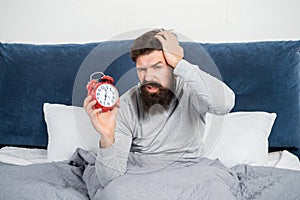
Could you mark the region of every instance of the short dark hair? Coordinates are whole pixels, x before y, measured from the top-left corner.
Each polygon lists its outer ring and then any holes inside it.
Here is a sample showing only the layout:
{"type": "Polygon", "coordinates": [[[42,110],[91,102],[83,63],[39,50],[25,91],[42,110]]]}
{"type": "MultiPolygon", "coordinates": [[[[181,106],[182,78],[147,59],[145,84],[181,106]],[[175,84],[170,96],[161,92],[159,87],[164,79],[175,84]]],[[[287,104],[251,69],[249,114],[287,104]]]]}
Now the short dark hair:
{"type": "Polygon", "coordinates": [[[136,62],[137,58],[142,55],[146,55],[156,50],[163,50],[161,42],[155,37],[154,36],[158,33],[162,31],[164,31],[164,29],[155,29],[151,31],[149,31],[140,36],[136,39],[131,47],[130,52],[130,56],[133,61],[136,62]]]}

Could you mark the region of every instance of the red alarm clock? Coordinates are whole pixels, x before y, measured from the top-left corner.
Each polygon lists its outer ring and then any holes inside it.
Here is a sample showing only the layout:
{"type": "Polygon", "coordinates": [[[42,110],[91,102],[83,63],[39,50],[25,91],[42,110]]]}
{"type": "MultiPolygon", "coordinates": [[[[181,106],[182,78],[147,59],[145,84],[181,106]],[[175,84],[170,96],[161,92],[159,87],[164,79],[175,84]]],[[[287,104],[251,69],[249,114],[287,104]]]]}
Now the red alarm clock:
{"type": "Polygon", "coordinates": [[[119,96],[118,90],[117,89],[114,85],[114,79],[111,77],[106,75],[105,76],[103,72],[95,72],[90,76],[90,80],[86,87],[88,94],[92,96],[92,100],[96,100],[96,105],[95,103],[94,109],[102,108],[102,112],[106,112],[112,109],[116,104],[118,100],[119,96]],[[98,79],[92,79],[92,77],[97,74],[102,74],[102,77],[97,80],[98,79]]]}

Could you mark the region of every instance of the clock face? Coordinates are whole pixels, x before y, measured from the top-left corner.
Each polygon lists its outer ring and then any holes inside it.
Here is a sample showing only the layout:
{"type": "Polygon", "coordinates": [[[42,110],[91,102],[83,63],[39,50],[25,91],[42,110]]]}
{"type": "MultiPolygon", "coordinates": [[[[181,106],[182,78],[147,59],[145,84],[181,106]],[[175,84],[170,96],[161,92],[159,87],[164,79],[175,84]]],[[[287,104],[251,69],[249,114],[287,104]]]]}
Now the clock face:
{"type": "Polygon", "coordinates": [[[103,84],[101,84],[96,90],[96,98],[99,104],[100,104],[105,107],[112,107],[117,102],[118,98],[118,92],[116,88],[113,85],[105,83],[103,84]]]}

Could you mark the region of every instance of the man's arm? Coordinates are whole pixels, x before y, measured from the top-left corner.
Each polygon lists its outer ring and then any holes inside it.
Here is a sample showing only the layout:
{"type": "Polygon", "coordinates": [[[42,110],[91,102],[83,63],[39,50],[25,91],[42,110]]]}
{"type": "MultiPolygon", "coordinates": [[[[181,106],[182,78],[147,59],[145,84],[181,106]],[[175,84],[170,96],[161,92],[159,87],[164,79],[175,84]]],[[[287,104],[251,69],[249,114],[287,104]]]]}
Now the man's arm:
{"type": "Polygon", "coordinates": [[[227,114],[233,108],[235,101],[235,95],[233,91],[223,82],[201,70],[197,65],[193,65],[185,60],[181,60],[177,65],[174,71],[175,75],[181,76],[184,81],[188,86],[191,91],[191,96],[193,100],[193,104],[195,109],[200,109],[203,104],[207,106],[207,111],[214,114],[220,115],[227,114]]]}
{"type": "MultiPolygon", "coordinates": [[[[97,154],[95,165],[95,170],[98,177],[99,181],[103,187],[107,185],[110,181],[122,175],[126,172],[128,156],[130,149],[132,141],[132,137],[128,128],[124,123],[122,116],[119,116],[117,122],[115,130],[115,138],[114,143],[110,146],[106,148],[99,148],[97,154]]],[[[119,115],[123,115],[122,112],[119,112],[119,115]]]]}
{"type": "Polygon", "coordinates": [[[212,76],[204,72],[197,66],[189,63],[182,58],[184,54],[183,49],[179,44],[176,35],[169,31],[163,31],[154,36],[162,43],[164,55],[167,62],[170,66],[174,68],[174,74],[182,77],[185,83],[187,83],[188,87],[187,89],[191,91],[191,95],[192,101],[194,108],[199,110],[199,112],[203,112],[203,106],[207,105],[206,106],[208,112],[219,115],[226,114],[233,108],[235,99],[235,94],[226,84],[212,76]]]}
{"type": "MultiPolygon", "coordinates": [[[[124,110],[125,109],[119,108],[119,103],[110,111],[103,113],[101,109],[93,109],[96,102],[92,100],[91,96],[87,96],[84,102],[84,107],[89,116],[93,126],[98,131],[101,136],[99,143],[99,147],[97,154],[95,166],[95,170],[98,177],[99,181],[103,187],[107,185],[111,180],[125,173],[127,165],[127,161],[132,138],[129,128],[125,125],[124,110]]],[[[127,116],[125,112],[125,116],[129,117],[129,113],[127,116]]]]}

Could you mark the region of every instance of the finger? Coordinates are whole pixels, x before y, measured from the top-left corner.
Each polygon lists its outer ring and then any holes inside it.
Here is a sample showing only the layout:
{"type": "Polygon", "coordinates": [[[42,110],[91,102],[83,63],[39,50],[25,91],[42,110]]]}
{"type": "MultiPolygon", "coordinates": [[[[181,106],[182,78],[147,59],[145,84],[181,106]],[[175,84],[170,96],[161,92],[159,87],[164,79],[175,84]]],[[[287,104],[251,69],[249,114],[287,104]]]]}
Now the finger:
{"type": "Polygon", "coordinates": [[[163,44],[167,42],[165,41],[168,41],[170,37],[166,31],[163,31],[158,33],[153,37],[155,37],[163,44]]]}
{"type": "Polygon", "coordinates": [[[159,32],[161,33],[157,33],[154,37],[155,37],[160,40],[163,39],[165,42],[166,38],[163,33],[159,32]]]}
{"type": "Polygon", "coordinates": [[[91,111],[90,116],[91,119],[96,121],[94,122],[97,122],[97,115],[101,115],[102,114],[102,110],[100,107],[99,109],[95,109],[91,111]]]}
{"type": "Polygon", "coordinates": [[[101,128],[100,124],[98,120],[99,118],[98,119],[97,115],[101,115],[102,109],[101,108],[93,110],[90,114],[90,118],[95,129],[101,134],[101,128]]]}
{"type": "Polygon", "coordinates": [[[158,39],[162,46],[164,48],[166,40],[162,35],[155,34],[157,35],[153,36],[158,39]]]}
{"type": "Polygon", "coordinates": [[[163,32],[157,33],[154,37],[158,39],[162,45],[163,46],[163,50],[168,50],[170,51],[169,47],[170,49],[173,45],[175,47],[180,44],[179,43],[177,39],[176,35],[170,32],[165,31],[163,32]]]}
{"type": "Polygon", "coordinates": [[[84,108],[85,108],[92,98],[92,96],[91,95],[87,96],[84,100],[84,105],[83,103],[84,108]]]}
{"type": "Polygon", "coordinates": [[[156,34],[156,35],[160,36],[166,40],[169,40],[171,38],[176,38],[176,35],[170,31],[166,31],[168,30],[164,31],[163,31],[156,34]]]}
{"type": "Polygon", "coordinates": [[[176,33],[175,33],[173,29],[170,29],[169,32],[170,32],[172,36],[175,36],[178,40],[178,37],[176,33]]]}
{"type": "Polygon", "coordinates": [[[90,101],[87,105],[85,109],[86,109],[87,113],[90,113],[94,110],[93,107],[96,103],[96,100],[92,100],[94,101],[90,101]]]}
{"type": "Polygon", "coordinates": [[[95,115],[99,113],[101,116],[102,112],[102,108],[98,108],[100,109],[94,109],[92,112],[93,115],[95,115]]]}

